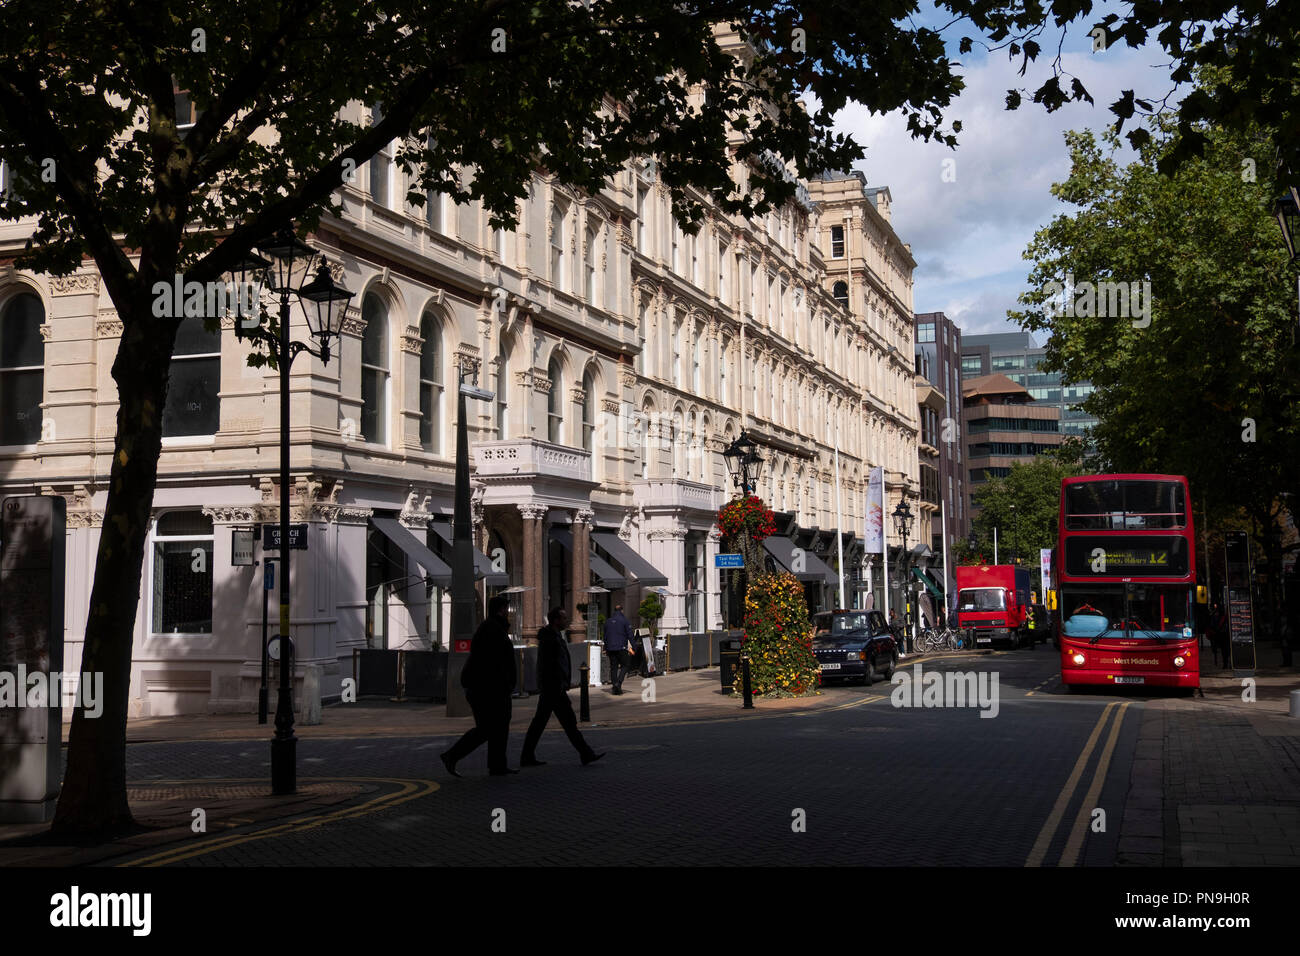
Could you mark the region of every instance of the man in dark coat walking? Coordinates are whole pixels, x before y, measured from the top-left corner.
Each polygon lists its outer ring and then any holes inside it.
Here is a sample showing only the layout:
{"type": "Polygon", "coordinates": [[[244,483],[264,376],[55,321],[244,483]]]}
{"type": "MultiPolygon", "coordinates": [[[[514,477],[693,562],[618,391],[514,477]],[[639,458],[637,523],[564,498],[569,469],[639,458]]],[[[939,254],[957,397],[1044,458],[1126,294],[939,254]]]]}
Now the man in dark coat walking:
{"type": "Polygon", "coordinates": [[[622,605],[616,605],[613,613],[606,621],[604,632],[604,645],[611,662],[611,682],[613,687],[612,694],[622,695],[622,684],[628,669],[629,654],[632,638],[632,629],[622,610],[622,605]]]}
{"type": "Polygon", "coordinates": [[[539,703],[536,713],[527,731],[520,762],[520,766],[540,766],[546,762],[536,759],[536,747],[552,713],[557,717],[568,738],[580,755],[582,765],[588,765],[604,755],[594,752],[584,739],[577,726],[577,721],[567,694],[571,676],[571,662],[566,630],[568,619],[566,612],[557,606],[548,614],[548,625],[538,632],[538,674],[539,703]]]}
{"type": "Polygon", "coordinates": [[[469,658],[460,678],[475,719],[475,726],[465,733],[458,742],[440,756],[447,771],[457,777],[455,765],[484,742],[488,744],[489,775],[500,776],[518,772],[507,767],[506,750],[512,707],[511,701],[517,678],[514,649],[509,634],[508,598],[499,595],[490,599],[487,616],[474,635],[469,658]]]}

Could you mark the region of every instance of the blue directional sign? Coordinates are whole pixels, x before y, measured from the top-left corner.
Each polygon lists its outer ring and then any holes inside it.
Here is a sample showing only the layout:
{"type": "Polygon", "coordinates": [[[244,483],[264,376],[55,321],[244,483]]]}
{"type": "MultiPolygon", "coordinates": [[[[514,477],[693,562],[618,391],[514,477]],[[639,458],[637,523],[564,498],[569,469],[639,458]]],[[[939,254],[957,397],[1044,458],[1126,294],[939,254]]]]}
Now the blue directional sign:
{"type": "Polygon", "coordinates": [[[744,568],[743,555],[738,553],[720,553],[715,556],[715,568],[744,568]]]}
{"type": "Polygon", "coordinates": [[[264,566],[264,590],[271,591],[275,589],[275,565],[268,560],[264,566]]]}

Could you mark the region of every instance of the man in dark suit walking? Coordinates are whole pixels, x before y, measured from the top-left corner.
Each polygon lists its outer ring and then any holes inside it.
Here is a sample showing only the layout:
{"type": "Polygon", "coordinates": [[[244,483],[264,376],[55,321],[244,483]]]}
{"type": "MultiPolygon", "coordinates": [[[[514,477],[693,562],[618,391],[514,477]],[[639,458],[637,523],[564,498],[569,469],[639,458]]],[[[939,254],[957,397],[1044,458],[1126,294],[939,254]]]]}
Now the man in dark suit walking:
{"type": "Polygon", "coordinates": [[[536,747],[552,713],[557,717],[569,740],[577,750],[584,766],[597,760],[604,754],[594,752],[584,739],[577,726],[577,721],[567,694],[571,676],[571,662],[566,631],[568,620],[566,612],[557,606],[548,614],[548,625],[539,630],[538,673],[539,702],[536,713],[527,731],[520,762],[520,766],[540,766],[546,762],[536,759],[536,747]]]}
{"type": "Polygon", "coordinates": [[[611,662],[611,672],[612,694],[622,695],[622,684],[628,669],[629,649],[632,639],[632,631],[629,623],[622,611],[622,605],[616,605],[613,613],[606,621],[604,632],[604,645],[611,662]]]}
{"type": "Polygon", "coordinates": [[[490,599],[487,616],[474,635],[469,658],[461,675],[461,681],[474,716],[475,726],[465,733],[458,742],[440,756],[447,771],[457,777],[455,765],[484,742],[488,744],[489,775],[500,776],[518,772],[507,767],[506,750],[512,707],[511,701],[516,682],[515,652],[509,636],[508,598],[499,595],[490,599]]]}

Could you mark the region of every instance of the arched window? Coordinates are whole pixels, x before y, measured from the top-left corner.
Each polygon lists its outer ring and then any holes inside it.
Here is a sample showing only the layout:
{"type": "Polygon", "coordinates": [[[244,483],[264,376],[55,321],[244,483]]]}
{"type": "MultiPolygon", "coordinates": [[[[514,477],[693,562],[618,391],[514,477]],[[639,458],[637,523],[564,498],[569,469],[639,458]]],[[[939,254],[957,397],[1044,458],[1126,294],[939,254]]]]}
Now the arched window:
{"type": "Polygon", "coordinates": [[[731,351],[731,342],[727,339],[722,339],[720,349],[719,376],[718,397],[720,402],[725,405],[729,403],[728,381],[732,371],[733,357],[731,351]]]}
{"type": "Polygon", "coordinates": [[[597,264],[599,256],[599,250],[600,230],[598,221],[588,224],[586,231],[584,270],[584,284],[585,298],[588,304],[597,305],[597,264]]]}
{"type": "Polygon", "coordinates": [[[832,296],[842,307],[847,308],[849,303],[848,283],[841,281],[834,284],[832,290],[832,296]]]}
{"type": "Polygon", "coordinates": [[[685,436],[685,425],[683,413],[680,409],[674,413],[672,421],[673,473],[672,478],[679,479],[687,477],[685,436]]]}
{"type": "Polygon", "coordinates": [[[550,280],[555,289],[564,290],[568,287],[565,280],[566,260],[565,252],[566,246],[565,237],[567,213],[567,206],[557,198],[552,207],[550,223],[550,280]]]}
{"type": "Polygon", "coordinates": [[[638,324],[641,347],[637,354],[637,363],[636,370],[640,375],[648,376],[650,372],[649,361],[649,347],[648,305],[643,301],[638,310],[638,324]]]}
{"type": "Polygon", "coordinates": [[[362,315],[365,325],[362,342],[361,366],[362,405],[360,430],[363,441],[381,444],[387,442],[387,419],[389,375],[388,310],[376,293],[368,293],[363,300],[362,315]]]}
{"type": "Polygon", "coordinates": [[[44,372],[44,343],[39,330],[45,319],[45,311],[41,299],[35,293],[23,292],[8,300],[0,311],[0,446],[36,444],[42,437],[42,411],[44,372]]]}
{"type": "Polygon", "coordinates": [[[702,373],[704,338],[703,334],[697,334],[695,338],[692,354],[692,390],[695,395],[703,396],[702,383],[702,373]]]}
{"type": "Polygon", "coordinates": [[[593,450],[597,398],[594,378],[591,371],[584,372],[582,388],[584,393],[582,412],[582,448],[589,452],[593,450]]]}
{"type": "Polygon", "coordinates": [[[168,389],[162,422],[163,438],[173,437],[215,435],[219,426],[220,353],[221,349],[220,330],[208,331],[201,317],[186,317],[180,322],[174,344],[172,361],[168,375],[168,389]]]}
{"type": "Polygon", "coordinates": [[[688,417],[687,424],[683,438],[683,445],[686,456],[684,477],[688,479],[698,479],[699,473],[697,420],[695,412],[691,412],[688,417]]]}
{"type": "Polygon", "coordinates": [[[441,453],[442,418],[443,414],[443,353],[440,321],[435,313],[427,310],[422,317],[420,330],[423,341],[420,356],[420,445],[427,452],[441,453]]]}
{"type": "Polygon", "coordinates": [[[651,438],[650,431],[654,418],[654,406],[647,402],[642,411],[642,426],[645,430],[641,437],[641,448],[642,452],[640,478],[644,480],[650,479],[650,469],[651,461],[655,448],[651,438]]]}
{"type": "Polygon", "coordinates": [[[558,359],[553,356],[548,365],[548,377],[550,381],[550,389],[547,400],[548,422],[548,441],[555,443],[560,443],[562,439],[563,413],[563,384],[561,367],[558,359]]]}
{"type": "Polygon", "coordinates": [[[672,383],[680,388],[684,386],[682,363],[682,354],[684,346],[685,321],[679,317],[676,323],[673,351],[672,383]]]}
{"type": "Polygon", "coordinates": [[[509,362],[507,344],[502,338],[498,353],[495,396],[496,406],[496,423],[498,438],[504,441],[508,436],[509,362]]]}

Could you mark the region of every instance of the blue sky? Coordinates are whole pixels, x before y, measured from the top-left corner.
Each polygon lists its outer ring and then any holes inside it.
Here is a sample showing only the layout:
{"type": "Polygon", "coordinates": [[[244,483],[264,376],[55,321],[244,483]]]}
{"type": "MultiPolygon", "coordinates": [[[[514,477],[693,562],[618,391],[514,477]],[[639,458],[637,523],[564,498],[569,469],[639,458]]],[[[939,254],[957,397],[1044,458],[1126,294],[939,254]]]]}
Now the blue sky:
{"type": "MultiPolygon", "coordinates": [[[[866,148],[866,160],[858,165],[871,186],[889,186],[892,198],[892,224],[903,241],[910,243],[916,260],[914,302],[916,312],[943,311],[968,334],[1018,330],[1005,316],[1025,287],[1030,264],[1021,258],[1036,230],[1070,208],[1050,195],[1050,185],[1065,178],[1069,166],[1062,136],[1066,130],[1088,128],[1101,132],[1115,117],[1107,108],[1125,88],[1158,100],[1170,91],[1168,58],[1155,42],[1135,50],[1122,46],[1094,53],[1086,28],[1113,6],[1108,4],[1069,28],[1063,49],[1062,68],[1083,80],[1096,103],[1070,104],[1050,115],[1026,96],[1019,110],[1008,112],[1004,106],[1007,89],[1034,90],[1052,74],[1050,61],[1061,34],[1050,26],[1038,40],[1045,50],[1022,78],[1004,51],[989,54],[978,47],[965,57],[958,54],[957,43],[970,24],[957,23],[944,34],[967,87],[947,111],[945,121],[961,120],[957,150],[911,139],[902,115],[873,115],[865,107],[849,106],[836,117],[836,126],[866,148]],[[944,180],[945,160],[952,160],[950,179],[944,180]]],[[[918,25],[938,26],[943,22],[931,11],[914,19],[918,25]]]]}

